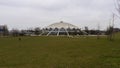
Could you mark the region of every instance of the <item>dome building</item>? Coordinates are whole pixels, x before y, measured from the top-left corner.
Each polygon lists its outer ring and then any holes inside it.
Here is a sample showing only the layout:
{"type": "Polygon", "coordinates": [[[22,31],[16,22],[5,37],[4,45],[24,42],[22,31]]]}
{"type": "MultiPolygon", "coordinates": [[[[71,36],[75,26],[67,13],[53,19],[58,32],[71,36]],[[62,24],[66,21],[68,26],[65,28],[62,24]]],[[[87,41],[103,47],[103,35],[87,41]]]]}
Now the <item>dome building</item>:
{"type": "Polygon", "coordinates": [[[68,35],[66,36],[74,35],[78,35],[82,34],[81,29],[74,25],[61,21],[56,23],[55,23],[48,26],[42,29],[42,34],[40,35],[48,35],[46,36],[53,35],[57,35],[55,36],[64,35],[68,35]]]}

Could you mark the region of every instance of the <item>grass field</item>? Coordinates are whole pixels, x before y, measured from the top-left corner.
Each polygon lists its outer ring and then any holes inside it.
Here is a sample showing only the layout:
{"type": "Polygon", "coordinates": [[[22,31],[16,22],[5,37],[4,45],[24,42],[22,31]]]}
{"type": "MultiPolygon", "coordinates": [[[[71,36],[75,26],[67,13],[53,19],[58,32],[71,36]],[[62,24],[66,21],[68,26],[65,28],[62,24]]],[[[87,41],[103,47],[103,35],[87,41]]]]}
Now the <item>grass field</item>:
{"type": "Polygon", "coordinates": [[[19,42],[18,37],[12,37],[0,38],[0,68],[120,68],[120,36],[118,33],[114,41],[109,41],[104,37],[98,40],[97,41],[96,37],[89,37],[85,38],[83,37],[77,38],[59,37],[20,37],[23,39],[20,41],[19,42]]]}

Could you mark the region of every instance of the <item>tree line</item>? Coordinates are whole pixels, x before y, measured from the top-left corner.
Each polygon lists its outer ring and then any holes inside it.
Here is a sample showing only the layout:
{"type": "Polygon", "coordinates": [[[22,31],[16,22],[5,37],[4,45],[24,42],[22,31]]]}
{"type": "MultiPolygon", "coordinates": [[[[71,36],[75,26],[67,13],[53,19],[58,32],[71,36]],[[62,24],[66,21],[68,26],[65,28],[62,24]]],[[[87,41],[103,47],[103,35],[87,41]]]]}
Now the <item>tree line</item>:
{"type": "MultiPolygon", "coordinates": [[[[44,29],[40,29],[39,27],[32,28],[34,29],[29,29],[23,30],[15,29],[9,30],[7,26],[5,25],[1,26],[0,27],[0,36],[15,36],[13,37],[20,36],[37,36],[41,34],[43,30],[44,29]]],[[[106,29],[108,30],[98,30],[100,29],[93,30],[89,30],[88,27],[85,27],[85,29],[81,31],[84,31],[85,33],[85,35],[98,35],[98,36],[101,35],[108,35],[109,39],[110,38],[112,37],[112,33],[115,32],[120,32],[120,29],[118,28],[114,28],[111,26],[106,29]]],[[[82,35],[84,35],[83,33],[79,33],[82,35]]]]}

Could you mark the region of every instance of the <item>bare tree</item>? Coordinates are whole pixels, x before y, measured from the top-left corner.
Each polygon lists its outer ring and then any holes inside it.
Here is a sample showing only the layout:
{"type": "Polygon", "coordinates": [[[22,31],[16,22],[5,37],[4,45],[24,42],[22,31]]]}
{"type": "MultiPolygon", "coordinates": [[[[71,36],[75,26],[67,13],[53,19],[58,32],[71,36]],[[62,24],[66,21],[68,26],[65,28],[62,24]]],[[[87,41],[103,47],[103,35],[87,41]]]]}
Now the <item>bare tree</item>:
{"type": "Polygon", "coordinates": [[[39,27],[37,27],[33,30],[35,31],[35,35],[39,35],[41,32],[41,31],[39,27]]]}
{"type": "Polygon", "coordinates": [[[97,39],[100,39],[100,24],[98,24],[97,36],[97,39]]]}
{"type": "Polygon", "coordinates": [[[115,8],[117,11],[120,16],[120,0],[115,0],[115,8]]]}
{"type": "Polygon", "coordinates": [[[114,0],[115,2],[114,1],[115,7],[115,8],[117,12],[113,13],[116,17],[120,19],[120,0],[114,0]]]}
{"type": "Polygon", "coordinates": [[[19,36],[20,33],[18,29],[12,29],[10,32],[12,36],[17,37],[15,36],[19,36]]]}
{"type": "Polygon", "coordinates": [[[1,25],[0,28],[0,36],[8,36],[9,35],[9,31],[7,25],[1,25]]]}
{"type": "Polygon", "coordinates": [[[107,30],[108,39],[111,41],[114,40],[114,23],[115,15],[113,13],[111,24],[109,24],[109,26],[107,30]]]}
{"type": "Polygon", "coordinates": [[[113,39],[113,33],[112,35],[113,31],[113,27],[111,26],[109,26],[107,30],[108,38],[108,40],[112,41],[113,39]]]}
{"type": "Polygon", "coordinates": [[[86,25],[85,27],[85,31],[88,35],[89,33],[89,29],[86,25]]]}

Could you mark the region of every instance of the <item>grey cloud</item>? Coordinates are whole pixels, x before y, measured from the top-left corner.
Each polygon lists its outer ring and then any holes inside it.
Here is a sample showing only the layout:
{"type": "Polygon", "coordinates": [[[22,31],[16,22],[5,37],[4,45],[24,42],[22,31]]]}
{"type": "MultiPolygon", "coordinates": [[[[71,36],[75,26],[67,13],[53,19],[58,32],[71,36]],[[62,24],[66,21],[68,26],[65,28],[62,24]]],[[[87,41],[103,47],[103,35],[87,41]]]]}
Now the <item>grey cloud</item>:
{"type": "Polygon", "coordinates": [[[19,27],[24,28],[26,28],[26,26],[31,27],[37,26],[39,25],[41,27],[46,26],[57,21],[63,20],[79,26],[82,27],[87,26],[85,25],[92,27],[90,28],[94,28],[99,21],[102,25],[102,23],[106,24],[101,26],[104,28],[106,26],[107,26],[108,23],[106,23],[109,19],[112,12],[112,11],[116,11],[114,9],[114,5],[113,0],[108,0],[110,1],[104,0],[1,0],[0,3],[0,19],[1,17],[0,23],[5,24],[7,24],[11,27],[9,28],[14,28],[14,27],[19,25],[19,27]]]}
{"type": "Polygon", "coordinates": [[[60,0],[56,1],[58,0],[43,0],[45,1],[41,0],[34,0],[36,1],[32,0],[6,0],[8,1],[4,0],[6,1],[2,1],[1,0],[0,5],[5,5],[11,7],[9,6],[16,7],[25,7],[32,8],[43,9],[48,10],[46,9],[51,10],[56,10],[54,9],[58,10],[66,6],[67,0],[66,1],[60,0]]]}

